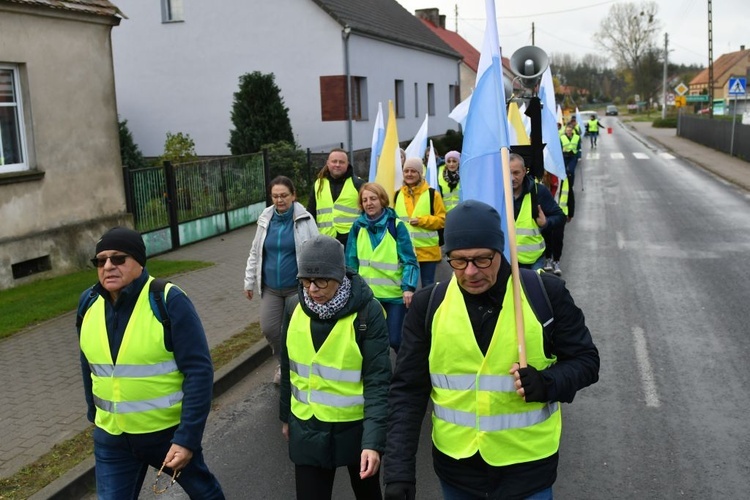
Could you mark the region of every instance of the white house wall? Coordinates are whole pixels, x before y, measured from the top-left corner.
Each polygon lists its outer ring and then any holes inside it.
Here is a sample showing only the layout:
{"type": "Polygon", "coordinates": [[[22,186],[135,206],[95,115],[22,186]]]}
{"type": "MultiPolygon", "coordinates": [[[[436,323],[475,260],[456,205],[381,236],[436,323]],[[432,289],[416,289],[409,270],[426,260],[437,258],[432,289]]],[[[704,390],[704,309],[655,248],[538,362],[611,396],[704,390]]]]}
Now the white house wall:
{"type": "MultiPolygon", "coordinates": [[[[136,142],[146,156],[161,155],[167,131],[188,133],[195,141],[197,155],[227,155],[233,95],[238,89],[240,75],[254,71],[274,74],[289,114],[296,140],[301,147],[324,149],[340,143],[347,145],[347,121],[321,122],[320,76],[345,75],[342,27],[310,0],[230,0],[218,2],[184,2],[184,22],[162,24],[159,1],[123,0],[116,3],[128,17],[112,34],[119,119],[126,119],[136,142]]],[[[387,100],[394,98],[394,79],[404,79],[407,117],[399,121],[400,137],[409,138],[416,132],[427,110],[427,82],[434,83],[437,115],[431,118],[430,134],[438,134],[456,126],[448,117],[448,85],[457,83],[456,60],[352,35],[350,41],[350,75],[367,77],[369,121],[353,122],[354,149],[369,147],[379,100],[387,110],[387,100]],[[420,118],[414,117],[414,81],[420,82],[420,118]]]]}

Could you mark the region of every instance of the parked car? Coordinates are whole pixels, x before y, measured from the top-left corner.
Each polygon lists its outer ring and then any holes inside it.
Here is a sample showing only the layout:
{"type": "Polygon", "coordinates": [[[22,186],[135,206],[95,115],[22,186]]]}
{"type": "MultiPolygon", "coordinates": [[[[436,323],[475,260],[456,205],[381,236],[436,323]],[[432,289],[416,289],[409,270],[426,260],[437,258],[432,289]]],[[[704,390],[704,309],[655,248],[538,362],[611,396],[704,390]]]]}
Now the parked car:
{"type": "Polygon", "coordinates": [[[619,113],[618,108],[614,105],[608,105],[606,108],[606,113],[604,113],[608,116],[617,116],[619,113]]]}

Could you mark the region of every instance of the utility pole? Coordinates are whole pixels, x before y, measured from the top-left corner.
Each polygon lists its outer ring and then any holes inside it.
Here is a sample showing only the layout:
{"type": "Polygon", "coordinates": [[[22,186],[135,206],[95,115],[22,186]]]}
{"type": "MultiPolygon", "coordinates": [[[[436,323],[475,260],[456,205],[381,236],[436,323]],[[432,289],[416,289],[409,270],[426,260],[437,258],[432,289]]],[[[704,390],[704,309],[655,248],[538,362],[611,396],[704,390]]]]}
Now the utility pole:
{"type": "Polygon", "coordinates": [[[458,33],[458,4],[455,4],[455,11],[454,9],[455,15],[455,32],[458,33]]]}
{"type": "Polygon", "coordinates": [[[708,81],[709,113],[708,112],[709,120],[713,118],[714,81],[713,66],[713,48],[712,25],[712,0],[708,0],[708,55],[709,59],[708,64],[708,81]]]}
{"type": "Polygon", "coordinates": [[[535,45],[535,26],[533,21],[532,23],[532,30],[531,45],[535,45]]]}
{"type": "Polygon", "coordinates": [[[665,33],[664,52],[664,57],[663,80],[663,103],[661,116],[662,120],[666,118],[667,93],[668,59],[668,33],[665,33]]]}

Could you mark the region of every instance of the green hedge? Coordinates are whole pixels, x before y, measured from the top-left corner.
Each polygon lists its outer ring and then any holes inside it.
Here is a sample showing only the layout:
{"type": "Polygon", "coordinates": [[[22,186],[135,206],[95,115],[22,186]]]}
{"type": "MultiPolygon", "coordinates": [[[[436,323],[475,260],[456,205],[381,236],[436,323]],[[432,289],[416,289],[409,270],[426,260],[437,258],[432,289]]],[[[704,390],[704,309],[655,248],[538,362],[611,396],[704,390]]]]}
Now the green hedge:
{"type": "Polygon", "coordinates": [[[668,117],[663,119],[659,118],[655,119],[651,125],[655,128],[677,128],[677,117],[668,117]]]}

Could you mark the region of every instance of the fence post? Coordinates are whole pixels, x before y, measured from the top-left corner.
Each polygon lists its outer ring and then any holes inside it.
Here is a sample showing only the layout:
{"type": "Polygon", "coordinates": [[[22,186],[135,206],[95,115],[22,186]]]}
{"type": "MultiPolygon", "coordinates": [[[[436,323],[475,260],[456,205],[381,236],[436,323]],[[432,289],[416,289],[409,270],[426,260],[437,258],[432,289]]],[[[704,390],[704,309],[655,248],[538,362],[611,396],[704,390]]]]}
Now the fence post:
{"type": "Polygon", "coordinates": [[[164,161],[163,164],[166,177],[167,200],[168,206],[168,215],[172,245],[172,251],[180,247],[179,228],[178,216],[176,180],[173,166],[171,161],[164,161]]]}
{"type": "Polygon", "coordinates": [[[272,202],[270,195],[270,190],[268,189],[268,185],[270,181],[270,167],[268,151],[267,149],[263,149],[263,160],[264,182],[264,186],[266,201],[266,206],[270,206],[272,202]]]}
{"type": "Polygon", "coordinates": [[[129,168],[126,166],[122,167],[124,186],[126,206],[126,212],[134,215],[134,224],[136,223],[135,218],[135,214],[133,210],[134,204],[134,195],[133,193],[131,176],[129,168]]]}
{"type": "Polygon", "coordinates": [[[219,159],[220,171],[221,183],[220,190],[222,194],[224,209],[225,229],[225,233],[228,233],[230,230],[229,207],[229,202],[227,194],[227,185],[225,165],[225,159],[219,159]]]}

